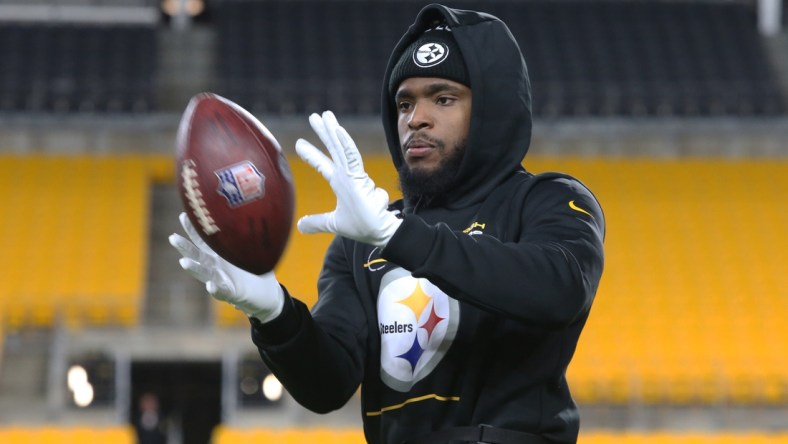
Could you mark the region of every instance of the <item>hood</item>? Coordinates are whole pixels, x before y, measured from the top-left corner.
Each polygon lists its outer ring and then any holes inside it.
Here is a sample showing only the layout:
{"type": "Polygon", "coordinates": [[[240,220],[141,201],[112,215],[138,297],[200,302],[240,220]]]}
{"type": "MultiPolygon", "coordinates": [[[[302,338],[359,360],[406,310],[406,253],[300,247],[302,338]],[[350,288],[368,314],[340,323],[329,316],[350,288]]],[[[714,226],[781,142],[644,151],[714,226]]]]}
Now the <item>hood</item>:
{"type": "Polygon", "coordinates": [[[404,162],[398,136],[396,107],[393,98],[388,93],[389,80],[393,69],[405,49],[427,29],[439,22],[448,24],[464,58],[467,67],[472,93],[471,121],[467,143],[467,149],[460,166],[457,189],[447,205],[452,208],[461,208],[480,202],[499,184],[514,172],[522,169],[521,163],[529,148],[532,122],[530,84],[526,65],[516,41],[506,25],[496,17],[484,13],[449,8],[442,5],[432,4],[423,8],[391,54],[383,82],[382,117],[387,143],[395,166],[399,168],[404,162]]]}

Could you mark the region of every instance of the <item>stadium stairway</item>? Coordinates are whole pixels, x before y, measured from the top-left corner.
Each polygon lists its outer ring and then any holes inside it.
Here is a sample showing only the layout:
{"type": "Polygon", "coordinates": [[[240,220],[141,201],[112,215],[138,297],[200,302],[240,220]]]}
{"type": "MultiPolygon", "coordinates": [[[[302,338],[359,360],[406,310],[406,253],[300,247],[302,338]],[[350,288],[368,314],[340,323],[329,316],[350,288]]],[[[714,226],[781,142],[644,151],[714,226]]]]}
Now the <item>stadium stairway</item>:
{"type": "Polygon", "coordinates": [[[788,33],[785,32],[763,39],[764,45],[770,60],[771,65],[775,75],[775,79],[779,84],[782,91],[788,91],[788,59],[783,55],[788,54],[788,33]]]}
{"type": "Polygon", "coordinates": [[[183,207],[173,186],[153,185],[151,197],[152,214],[156,215],[149,237],[148,291],[145,297],[141,323],[146,326],[167,327],[191,327],[210,324],[214,308],[202,285],[182,271],[178,263],[179,255],[169,244],[167,238],[172,233],[184,233],[178,222],[178,216],[183,207]]]}
{"type": "Polygon", "coordinates": [[[159,30],[158,41],[158,62],[161,72],[168,73],[177,73],[177,75],[161,75],[157,87],[157,94],[162,109],[173,110],[179,110],[184,108],[190,98],[195,92],[212,90],[213,78],[212,67],[215,63],[215,30],[210,27],[196,25],[184,30],[175,30],[171,28],[164,28],[159,30]]]}
{"type": "MultiPolygon", "coordinates": [[[[41,417],[46,408],[46,387],[48,363],[52,336],[50,330],[29,330],[7,336],[0,351],[3,353],[0,370],[0,409],[3,423],[21,423],[41,417]]],[[[1,438],[0,442],[6,442],[1,438]]]]}

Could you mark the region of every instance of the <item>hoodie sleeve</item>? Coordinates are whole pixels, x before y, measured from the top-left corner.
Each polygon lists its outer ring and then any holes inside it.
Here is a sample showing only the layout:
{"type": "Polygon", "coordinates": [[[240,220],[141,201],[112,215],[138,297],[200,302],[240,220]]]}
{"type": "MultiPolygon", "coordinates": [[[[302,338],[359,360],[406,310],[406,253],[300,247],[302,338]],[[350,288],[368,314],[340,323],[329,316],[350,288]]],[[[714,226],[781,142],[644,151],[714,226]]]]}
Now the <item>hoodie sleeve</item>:
{"type": "MultiPolygon", "coordinates": [[[[383,251],[383,257],[411,271],[413,276],[427,278],[450,296],[503,316],[535,324],[559,327],[573,322],[580,314],[589,309],[601,277],[603,262],[604,216],[594,196],[578,181],[563,178],[540,182],[527,194],[527,202],[521,206],[520,214],[508,215],[520,220],[507,222],[506,226],[519,227],[518,232],[508,236],[517,240],[504,242],[490,235],[469,235],[451,229],[443,222],[431,226],[415,215],[406,215],[402,224],[383,251]]],[[[487,224],[502,223],[491,219],[487,224]]]]}
{"type": "Polygon", "coordinates": [[[252,338],[264,361],[298,403],[316,413],[326,413],[342,407],[356,391],[362,379],[367,337],[366,318],[358,298],[351,271],[345,258],[343,242],[337,237],[329,248],[318,283],[320,298],[311,313],[305,304],[287,295],[285,309],[275,320],[264,324],[252,319],[252,338]]]}

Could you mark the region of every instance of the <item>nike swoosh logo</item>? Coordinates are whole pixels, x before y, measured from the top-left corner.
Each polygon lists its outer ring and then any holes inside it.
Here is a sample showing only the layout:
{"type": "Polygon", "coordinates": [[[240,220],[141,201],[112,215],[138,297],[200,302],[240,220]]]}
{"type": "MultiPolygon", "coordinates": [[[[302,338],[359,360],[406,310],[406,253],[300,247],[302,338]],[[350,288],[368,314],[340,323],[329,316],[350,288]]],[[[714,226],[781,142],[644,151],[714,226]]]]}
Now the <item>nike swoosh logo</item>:
{"type": "Polygon", "coordinates": [[[594,220],[594,216],[587,211],[579,207],[575,204],[574,200],[570,200],[568,204],[571,209],[580,212],[589,216],[594,220]]]}

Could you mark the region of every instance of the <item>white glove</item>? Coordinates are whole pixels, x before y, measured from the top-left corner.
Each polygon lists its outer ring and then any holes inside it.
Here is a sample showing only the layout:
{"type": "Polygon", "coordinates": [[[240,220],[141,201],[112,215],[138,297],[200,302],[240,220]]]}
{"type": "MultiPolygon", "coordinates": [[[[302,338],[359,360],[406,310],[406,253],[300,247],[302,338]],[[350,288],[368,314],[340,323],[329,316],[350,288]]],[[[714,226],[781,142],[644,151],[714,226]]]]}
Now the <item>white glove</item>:
{"type": "Polygon", "coordinates": [[[300,232],[307,234],[325,232],[332,233],[361,242],[381,247],[386,245],[402,222],[391,212],[387,210],[389,199],[387,192],[377,187],[365,171],[360,153],[352,139],[344,128],[340,126],[331,111],[325,111],[322,116],[313,113],[309,118],[310,124],[330,153],[331,159],[306,140],[300,139],[296,142],[296,151],[303,160],[317,170],[329,183],[337,198],[337,204],[334,211],[322,214],[304,216],[298,222],[297,226],[300,232]]]}
{"type": "Polygon", "coordinates": [[[179,261],[180,266],[197,279],[206,284],[206,289],[215,299],[228,302],[251,317],[255,317],[263,322],[271,321],[281,313],[284,305],[284,293],[272,271],[258,276],[233,265],[214,252],[199,236],[185,213],[181,213],[178,218],[191,241],[177,234],[170,235],[169,241],[183,256],[179,261]]]}

